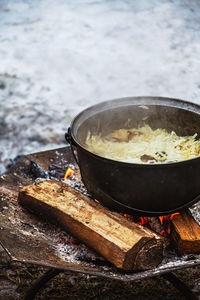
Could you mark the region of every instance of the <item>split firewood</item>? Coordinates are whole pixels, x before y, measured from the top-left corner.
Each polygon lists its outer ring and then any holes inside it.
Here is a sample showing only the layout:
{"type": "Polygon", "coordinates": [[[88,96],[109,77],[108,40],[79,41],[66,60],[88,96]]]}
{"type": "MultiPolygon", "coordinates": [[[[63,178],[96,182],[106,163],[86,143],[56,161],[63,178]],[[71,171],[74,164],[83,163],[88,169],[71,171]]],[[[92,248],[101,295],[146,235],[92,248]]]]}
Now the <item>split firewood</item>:
{"type": "Polygon", "coordinates": [[[158,217],[148,217],[148,225],[150,229],[159,234],[161,234],[165,229],[164,227],[159,220],[158,217]]]}
{"type": "Polygon", "coordinates": [[[19,203],[43,218],[47,219],[56,223],[87,245],[98,252],[117,267],[126,270],[145,270],[154,268],[162,261],[163,257],[164,239],[152,231],[126,219],[124,216],[106,209],[98,203],[74,189],[65,183],[57,181],[48,180],[35,185],[25,186],[19,192],[19,203]]]}
{"type": "Polygon", "coordinates": [[[200,227],[189,212],[184,212],[174,216],[171,221],[172,225],[172,231],[171,236],[174,242],[176,247],[179,254],[188,253],[200,253],[200,227]]]}

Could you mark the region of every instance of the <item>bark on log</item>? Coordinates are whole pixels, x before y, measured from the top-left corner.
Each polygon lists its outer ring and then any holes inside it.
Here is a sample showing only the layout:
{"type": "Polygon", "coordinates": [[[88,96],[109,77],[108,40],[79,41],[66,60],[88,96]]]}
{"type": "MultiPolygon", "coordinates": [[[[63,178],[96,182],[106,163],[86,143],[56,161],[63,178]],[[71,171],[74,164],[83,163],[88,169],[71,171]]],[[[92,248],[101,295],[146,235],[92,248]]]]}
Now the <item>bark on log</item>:
{"type": "Polygon", "coordinates": [[[62,182],[48,180],[35,185],[25,186],[19,192],[19,203],[40,216],[56,223],[76,237],[80,239],[85,244],[94,249],[117,267],[126,270],[145,270],[154,268],[161,262],[163,257],[164,239],[151,231],[129,220],[117,213],[112,212],[103,207],[98,203],[62,182]]]}
{"type": "Polygon", "coordinates": [[[172,225],[172,231],[171,236],[174,242],[176,247],[179,254],[188,253],[196,253],[200,252],[200,227],[189,212],[185,213],[180,213],[180,215],[175,215],[171,221],[172,225]]]}

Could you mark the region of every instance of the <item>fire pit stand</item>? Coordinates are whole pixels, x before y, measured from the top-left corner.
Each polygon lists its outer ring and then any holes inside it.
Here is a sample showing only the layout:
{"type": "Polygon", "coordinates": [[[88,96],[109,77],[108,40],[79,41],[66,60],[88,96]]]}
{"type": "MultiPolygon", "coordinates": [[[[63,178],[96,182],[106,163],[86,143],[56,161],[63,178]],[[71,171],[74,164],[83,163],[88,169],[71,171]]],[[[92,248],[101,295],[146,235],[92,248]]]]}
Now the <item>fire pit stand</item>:
{"type": "Polygon", "coordinates": [[[72,155],[69,147],[23,156],[5,174],[0,177],[0,243],[13,261],[35,264],[51,268],[47,272],[34,283],[27,293],[25,299],[34,299],[35,295],[43,285],[55,276],[62,272],[68,271],[124,281],[129,282],[162,275],[165,279],[171,282],[178,290],[182,292],[187,299],[195,299],[195,296],[190,289],[175,276],[171,272],[181,269],[196,266],[200,264],[200,255],[196,254],[179,256],[173,250],[169,250],[164,256],[162,263],[156,268],[151,270],[138,272],[128,272],[122,271],[116,268],[83,244],[74,244],[70,242],[72,238],[69,234],[65,232],[56,226],[42,221],[36,216],[30,213],[19,205],[17,200],[19,187],[34,183],[36,177],[43,177],[48,176],[50,170],[53,177],[55,169],[62,175],[69,166],[73,165],[78,175],[78,169],[72,155]],[[31,172],[35,163],[41,166],[41,171],[31,172]]]}
{"type": "MultiPolygon", "coordinates": [[[[25,296],[24,300],[33,300],[35,297],[38,291],[45,286],[46,283],[56,276],[62,272],[64,272],[62,270],[54,269],[49,269],[48,271],[44,273],[41,277],[39,277],[27,292],[25,296]]],[[[163,274],[162,277],[168,281],[184,296],[186,300],[198,300],[198,298],[196,296],[187,285],[183,283],[180,279],[173,274],[174,273],[168,272],[170,273],[163,274]]]]}
{"type": "Polygon", "coordinates": [[[49,269],[48,271],[44,273],[41,277],[39,277],[26,293],[24,300],[31,300],[35,298],[35,296],[40,289],[49,281],[56,276],[62,272],[62,270],[54,269],[49,269]]]}

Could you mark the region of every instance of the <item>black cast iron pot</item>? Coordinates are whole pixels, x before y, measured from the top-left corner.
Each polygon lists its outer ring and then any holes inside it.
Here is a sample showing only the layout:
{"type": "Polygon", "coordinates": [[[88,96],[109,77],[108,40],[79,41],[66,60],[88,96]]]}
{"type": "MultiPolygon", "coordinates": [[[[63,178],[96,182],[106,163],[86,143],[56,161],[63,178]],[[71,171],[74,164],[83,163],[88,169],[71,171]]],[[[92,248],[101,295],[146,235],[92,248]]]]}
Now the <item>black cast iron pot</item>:
{"type": "Polygon", "coordinates": [[[200,157],[179,162],[166,163],[160,164],[139,164],[122,162],[116,161],[99,156],[86,150],[84,143],[89,129],[92,134],[99,134],[106,135],[115,129],[138,127],[148,123],[152,129],[163,128],[167,129],[169,132],[174,131],[181,136],[198,134],[197,138],[200,138],[200,106],[181,100],[158,97],[130,97],[107,101],[93,106],[83,111],[74,118],[66,136],[67,141],[71,144],[73,153],[76,148],[78,163],[83,181],[90,194],[111,209],[131,214],[146,215],[162,215],[174,213],[192,205],[200,199],[200,157]]]}

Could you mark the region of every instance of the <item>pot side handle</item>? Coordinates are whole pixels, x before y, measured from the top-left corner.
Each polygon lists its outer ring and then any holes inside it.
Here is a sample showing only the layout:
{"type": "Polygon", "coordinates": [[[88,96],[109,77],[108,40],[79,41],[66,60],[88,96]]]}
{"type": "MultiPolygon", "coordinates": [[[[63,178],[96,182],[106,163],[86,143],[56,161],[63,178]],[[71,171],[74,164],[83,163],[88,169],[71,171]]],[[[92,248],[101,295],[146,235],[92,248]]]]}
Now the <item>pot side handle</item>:
{"type": "Polygon", "coordinates": [[[70,144],[71,151],[73,155],[74,159],[78,165],[79,166],[78,158],[77,157],[74,150],[73,145],[74,147],[73,139],[71,135],[71,128],[69,127],[67,132],[65,133],[65,137],[66,141],[70,144]]]}

